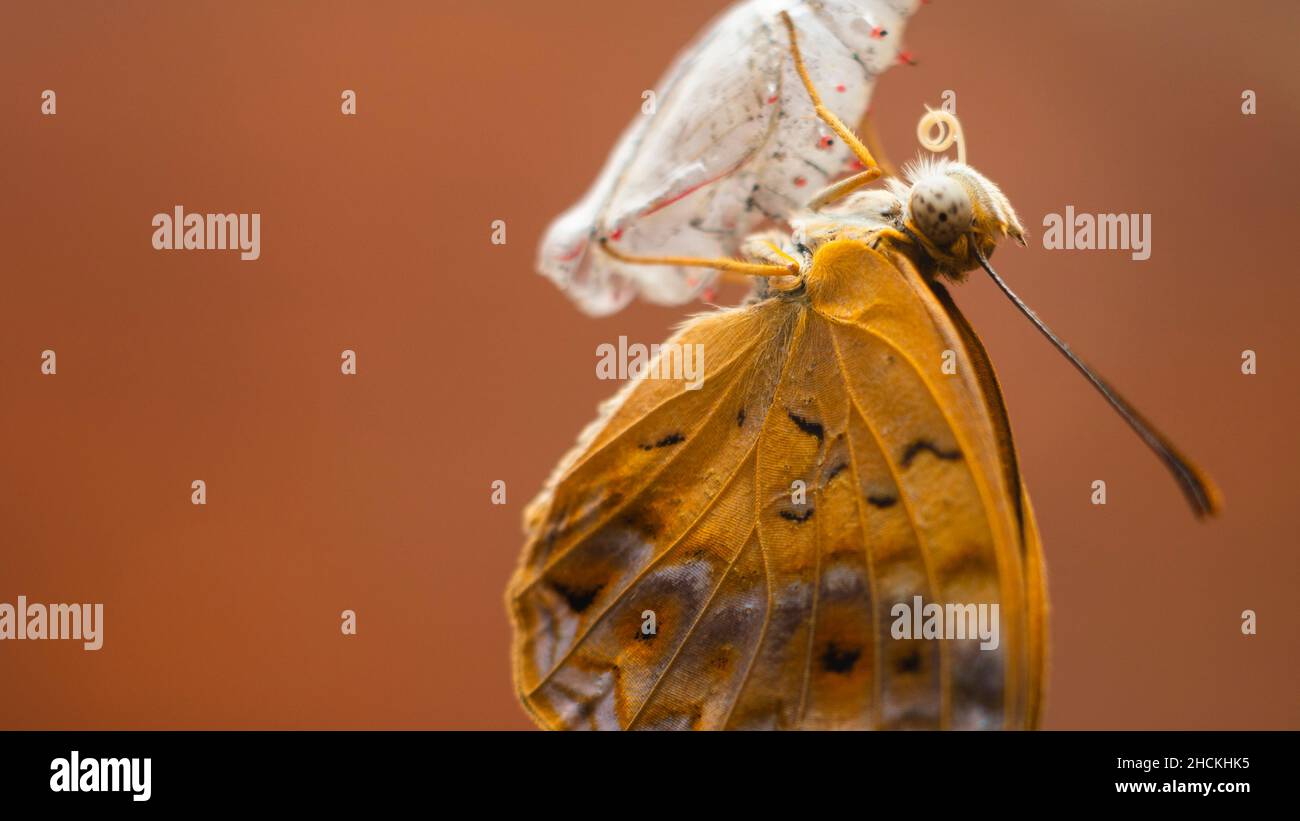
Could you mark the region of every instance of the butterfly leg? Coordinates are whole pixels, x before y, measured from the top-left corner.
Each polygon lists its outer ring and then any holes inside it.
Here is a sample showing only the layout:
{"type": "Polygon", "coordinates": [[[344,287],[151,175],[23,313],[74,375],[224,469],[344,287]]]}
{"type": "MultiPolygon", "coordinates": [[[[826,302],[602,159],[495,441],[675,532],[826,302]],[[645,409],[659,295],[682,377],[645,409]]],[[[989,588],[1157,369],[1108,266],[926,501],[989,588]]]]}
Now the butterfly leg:
{"type": "Polygon", "coordinates": [[[878,179],[882,174],[881,169],[875,168],[854,175],[829,186],[823,189],[809,201],[808,208],[815,211],[841,200],[848,195],[878,179]]]}
{"type": "Polygon", "coordinates": [[[787,264],[778,264],[756,263],[724,258],[673,257],[656,257],[627,255],[611,247],[606,239],[602,238],[599,243],[603,251],[618,261],[630,264],[661,265],[680,267],[694,267],[709,268],[723,272],[767,278],[789,276],[800,276],[800,267],[797,261],[792,260],[787,264]]]}
{"type": "Polygon", "coordinates": [[[796,30],[788,13],[783,11],[780,16],[789,34],[791,53],[795,68],[811,100],[818,117],[829,126],[852,151],[863,166],[864,170],[824,189],[811,199],[809,206],[814,211],[839,200],[882,176],[883,170],[863,143],[832,111],[825,107],[819,94],[809,75],[799,47],[796,30]]]}
{"type": "Polygon", "coordinates": [[[791,264],[798,264],[798,260],[790,253],[787,247],[789,240],[789,235],[776,231],[765,231],[747,236],[742,242],[740,248],[740,256],[745,259],[767,264],[787,266],[791,264]]]}
{"type": "Polygon", "coordinates": [[[857,132],[862,141],[883,171],[885,176],[898,178],[900,174],[895,163],[891,162],[886,153],[877,131],[871,111],[867,110],[857,128],[857,132]]]}

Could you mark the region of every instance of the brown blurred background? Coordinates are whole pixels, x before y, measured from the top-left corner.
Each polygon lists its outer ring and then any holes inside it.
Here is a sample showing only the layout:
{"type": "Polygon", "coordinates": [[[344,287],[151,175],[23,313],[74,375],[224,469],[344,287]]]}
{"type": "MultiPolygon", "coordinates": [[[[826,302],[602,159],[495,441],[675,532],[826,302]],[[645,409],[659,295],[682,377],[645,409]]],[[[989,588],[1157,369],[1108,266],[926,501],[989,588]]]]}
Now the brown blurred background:
{"type": "MultiPolygon", "coordinates": [[[[595,379],[595,346],[621,335],[656,342],[686,311],[638,306],[607,320],[586,319],[532,269],[535,242],[549,219],[581,194],[673,54],[724,5],[720,0],[417,3],[6,3],[0,15],[0,425],[0,601],[104,602],[105,648],[87,653],[74,642],[0,642],[0,728],[519,728],[531,726],[512,696],[503,590],[521,545],[520,510],[614,385],[595,379]],[[234,252],[154,252],[150,217],[179,203],[192,210],[261,212],[262,259],[243,263],[234,252]],[[358,351],[359,376],[339,375],[340,351],[358,351]],[[340,115],[341,90],[357,90],[358,116],[340,115]],[[341,610],[357,611],[359,635],[340,635],[341,610]],[[58,376],[39,374],[43,349],[57,351],[58,376]],[[192,480],[208,482],[207,507],[190,505],[192,480]],[[489,504],[494,479],[508,482],[508,506],[489,504]],[[56,90],[58,115],[40,116],[40,93],[56,90]],[[489,243],[494,219],[508,221],[508,245],[489,243]]],[[[1002,185],[1034,235],[1031,247],[999,253],[999,270],[1050,323],[1218,479],[1228,503],[1221,521],[1198,524],[1158,461],[982,277],[956,293],[1000,370],[1046,546],[1053,611],[1048,728],[1300,728],[1297,676],[1297,377],[1294,308],[1300,297],[1293,247],[1300,107],[1294,53],[1300,10],[1294,2],[932,2],[916,15],[904,38],[920,65],[887,73],[873,103],[893,158],[913,155],[916,117],[954,89],[973,163],[1002,185]],[[1078,211],[1152,213],[1152,256],[1042,249],[1042,216],[1074,204],[1078,211]],[[1108,481],[1109,504],[1090,505],[1090,482],[1108,481]],[[1240,613],[1258,612],[1259,635],[1241,635],[1240,613]],[[1258,115],[1241,115],[1242,89],[1258,92],[1258,115]],[[1245,348],[1258,351],[1259,375],[1240,374],[1245,348]]]]}

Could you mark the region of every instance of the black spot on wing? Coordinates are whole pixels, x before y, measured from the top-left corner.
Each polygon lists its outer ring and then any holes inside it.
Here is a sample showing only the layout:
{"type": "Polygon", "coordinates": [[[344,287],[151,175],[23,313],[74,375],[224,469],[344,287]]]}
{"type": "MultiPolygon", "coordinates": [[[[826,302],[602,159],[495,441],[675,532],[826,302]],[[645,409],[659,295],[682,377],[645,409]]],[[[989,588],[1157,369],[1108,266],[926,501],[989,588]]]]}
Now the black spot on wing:
{"type": "Polygon", "coordinates": [[[824,429],[821,423],[807,419],[787,410],[789,417],[799,429],[805,433],[815,436],[820,441],[824,439],[824,429]]]}
{"type": "Polygon", "coordinates": [[[791,521],[801,524],[811,518],[814,512],[814,508],[809,508],[801,514],[795,511],[788,511],[784,510],[780,511],[780,516],[785,519],[791,521]]]}
{"type": "Polygon", "coordinates": [[[652,540],[658,535],[660,528],[659,522],[648,515],[646,509],[639,507],[633,507],[620,516],[620,522],[628,528],[637,532],[648,541],[652,540]]]}
{"type": "Polygon", "coordinates": [[[653,444],[642,444],[640,449],[648,451],[653,449],[671,446],[685,441],[685,436],[679,432],[667,435],[653,444]]]}
{"type": "Polygon", "coordinates": [[[745,421],[746,415],[745,410],[742,406],[739,410],[737,414],[737,423],[738,427],[743,427],[745,421]]]}
{"type": "Polygon", "coordinates": [[[962,457],[961,451],[957,449],[949,450],[944,450],[928,440],[919,439],[908,445],[901,458],[901,465],[905,468],[909,467],[919,454],[923,452],[929,452],[939,459],[947,461],[957,460],[962,457]]]}
{"type": "Polygon", "coordinates": [[[549,586],[559,594],[573,611],[580,614],[590,606],[604,586],[603,584],[587,588],[571,587],[556,581],[550,581],[549,586]]]}
{"type": "Polygon", "coordinates": [[[821,657],[821,663],[824,670],[828,672],[843,674],[849,674],[862,654],[862,647],[841,648],[833,642],[829,642],[821,657]]]}
{"type": "Polygon", "coordinates": [[[848,466],[847,463],[841,462],[834,466],[829,472],[826,477],[825,482],[828,483],[832,480],[848,466]]]}
{"type": "Polygon", "coordinates": [[[894,664],[895,671],[899,673],[914,673],[921,669],[921,657],[918,649],[913,649],[908,655],[900,657],[894,664]]]}
{"type": "Polygon", "coordinates": [[[875,507],[883,509],[891,507],[898,502],[897,497],[890,495],[876,494],[866,496],[868,503],[875,507]]]}

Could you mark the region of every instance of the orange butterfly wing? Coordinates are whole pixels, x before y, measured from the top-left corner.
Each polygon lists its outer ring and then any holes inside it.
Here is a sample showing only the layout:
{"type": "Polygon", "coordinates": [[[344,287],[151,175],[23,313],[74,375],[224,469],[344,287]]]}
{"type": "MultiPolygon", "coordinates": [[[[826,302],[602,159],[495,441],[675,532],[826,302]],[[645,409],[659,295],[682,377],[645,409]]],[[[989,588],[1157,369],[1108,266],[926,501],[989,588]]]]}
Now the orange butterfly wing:
{"type": "Polygon", "coordinates": [[[1005,465],[1004,422],[994,418],[979,375],[988,368],[982,350],[972,353],[951,313],[903,256],[886,257],[859,242],[833,241],[819,249],[801,296],[780,297],[694,319],[669,342],[705,346],[704,386],[691,392],[679,379],[643,379],[626,386],[582,437],[526,514],[528,542],[507,596],[515,629],[514,671],[521,700],[542,726],[556,728],[1025,727],[1034,724],[1041,678],[1042,609],[1030,591],[1040,579],[1028,507],[1005,465]],[[999,648],[980,651],[977,640],[894,639],[894,607],[920,596],[925,603],[999,604],[1001,620],[999,648]],[[945,349],[955,352],[958,373],[945,376],[939,368],[945,349]]]}
{"type": "Polygon", "coordinates": [[[941,284],[931,283],[932,290],[961,335],[992,420],[999,429],[997,434],[1007,486],[1013,489],[1019,487],[1020,506],[1018,510],[1023,536],[1023,549],[1026,577],[1026,599],[1028,611],[1029,692],[1027,697],[1025,727],[1035,730],[1040,722],[1047,669],[1047,591],[1042,547],[1027,490],[1022,483],[1008,415],[998,379],[983,344],[941,284]]]}

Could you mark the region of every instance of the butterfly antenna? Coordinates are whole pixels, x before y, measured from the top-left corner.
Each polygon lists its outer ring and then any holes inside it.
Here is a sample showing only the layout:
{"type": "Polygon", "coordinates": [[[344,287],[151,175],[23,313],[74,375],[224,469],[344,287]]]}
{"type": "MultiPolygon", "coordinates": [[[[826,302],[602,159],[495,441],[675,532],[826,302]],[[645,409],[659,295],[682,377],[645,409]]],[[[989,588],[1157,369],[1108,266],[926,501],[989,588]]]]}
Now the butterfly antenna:
{"type": "Polygon", "coordinates": [[[927,106],[927,113],[919,120],[917,128],[917,138],[922,147],[933,153],[942,153],[955,144],[957,148],[957,158],[959,163],[966,164],[966,148],[963,131],[956,116],[946,111],[932,109],[927,106]]]}
{"type": "Polygon", "coordinates": [[[1202,517],[1216,515],[1221,508],[1220,494],[1208,476],[1187,459],[1104,380],[1095,373],[1038,317],[1036,313],[1017,296],[991,266],[982,251],[976,246],[975,251],[981,266],[1008,298],[1067,359],[1078,369],[1165,464],[1179,484],[1197,516],[1202,517]]]}

